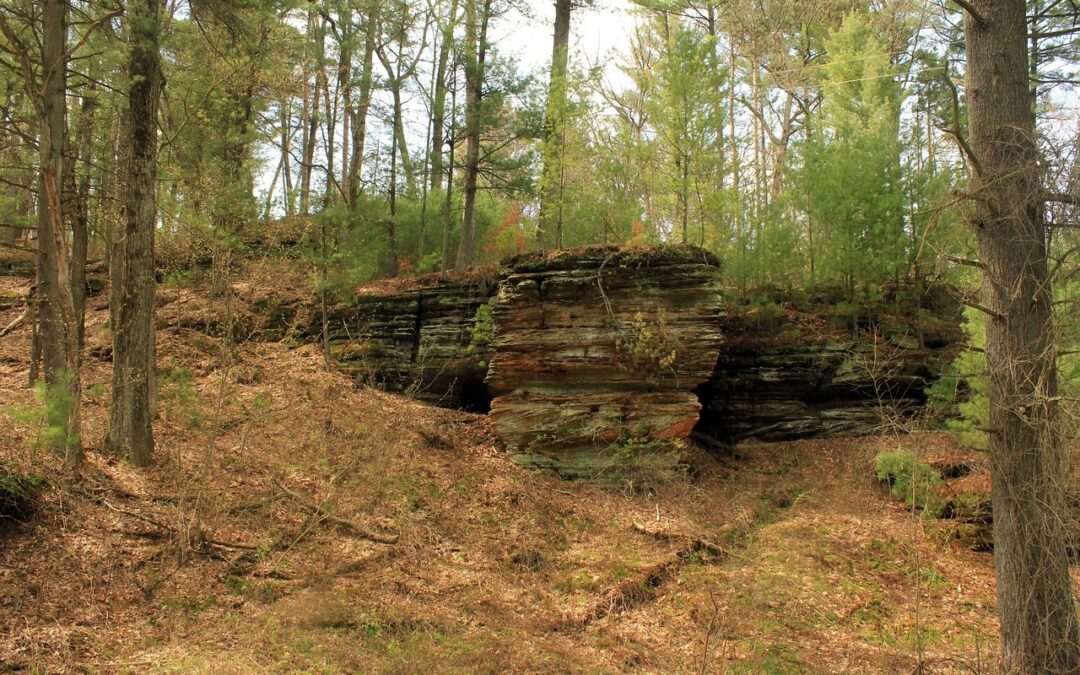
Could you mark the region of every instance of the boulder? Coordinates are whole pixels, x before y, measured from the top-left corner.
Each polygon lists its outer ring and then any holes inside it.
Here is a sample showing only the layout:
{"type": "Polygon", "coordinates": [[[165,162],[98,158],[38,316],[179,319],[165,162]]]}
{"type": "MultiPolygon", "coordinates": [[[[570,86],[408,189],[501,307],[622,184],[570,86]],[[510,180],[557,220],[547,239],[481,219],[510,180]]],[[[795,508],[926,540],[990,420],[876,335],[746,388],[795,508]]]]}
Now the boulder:
{"type": "Polygon", "coordinates": [[[670,441],[687,436],[697,423],[701,407],[694,389],[712,375],[722,341],[720,267],[716,258],[696,247],[666,247],[637,251],[602,246],[578,251],[525,255],[511,261],[490,307],[495,326],[487,382],[492,393],[491,420],[516,462],[531,467],[556,469],[564,477],[594,477],[605,472],[618,475],[621,464],[633,462],[641,452],[656,454],[670,441]]]}

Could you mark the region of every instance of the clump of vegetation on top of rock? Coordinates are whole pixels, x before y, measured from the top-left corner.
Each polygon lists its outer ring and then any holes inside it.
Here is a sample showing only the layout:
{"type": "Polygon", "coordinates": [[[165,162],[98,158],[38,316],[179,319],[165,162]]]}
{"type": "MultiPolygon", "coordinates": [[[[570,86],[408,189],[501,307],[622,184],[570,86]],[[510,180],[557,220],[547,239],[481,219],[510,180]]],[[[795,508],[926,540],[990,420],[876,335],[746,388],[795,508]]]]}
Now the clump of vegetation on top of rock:
{"type": "Polygon", "coordinates": [[[879,452],[875,458],[876,475],[879,480],[889,485],[892,496],[904,501],[912,509],[921,511],[925,517],[934,518],[939,517],[945,507],[945,502],[934,488],[944,482],[940,473],[930,465],[922,461],[913,453],[907,451],[879,452]]]}

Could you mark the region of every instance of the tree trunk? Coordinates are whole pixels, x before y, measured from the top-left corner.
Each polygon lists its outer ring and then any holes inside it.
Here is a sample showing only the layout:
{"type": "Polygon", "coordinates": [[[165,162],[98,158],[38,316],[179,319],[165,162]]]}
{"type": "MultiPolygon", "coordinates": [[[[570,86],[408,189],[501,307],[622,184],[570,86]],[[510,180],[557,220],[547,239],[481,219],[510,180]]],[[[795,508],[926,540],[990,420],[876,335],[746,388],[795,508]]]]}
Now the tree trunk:
{"type": "Polygon", "coordinates": [[[154,284],[153,249],[156,218],[157,112],[161,85],[158,42],[161,0],[134,0],[129,4],[131,40],[128,124],[130,154],[127,169],[127,192],[125,200],[125,228],[121,251],[123,262],[122,278],[112,280],[121,286],[113,338],[112,397],[107,445],[112,452],[126,457],[136,466],[148,466],[153,460],[151,385],[153,374],[154,335],[153,324],[154,284]]]}
{"type": "Polygon", "coordinates": [[[564,136],[563,126],[566,106],[568,54],[572,0],[556,0],[552,60],[547,101],[544,134],[537,237],[541,248],[545,248],[545,238],[552,237],[556,247],[561,248],[561,223],[553,215],[561,210],[560,204],[562,197],[562,171],[564,136]]]}
{"type": "Polygon", "coordinates": [[[283,174],[283,191],[285,215],[290,217],[295,213],[293,197],[292,171],[290,161],[292,138],[290,98],[285,95],[280,103],[279,112],[280,116],[281,152],[281,162],[283,174]]]}
{"type": "Polygon", "coordinates": [[[71,194],[69,219],[72,232],[72,251],[70,271],[78,346],[82,350],[84,342],[85,326],[86,272],[88,241],[90,170],[93,124],[96,107],[96,84],[92,75],[87,92],[83,95],[75,145],[75,154],[70,157],[69,167],[65,172],[65,181],[71,194]],[[83,176],[76,182],[76,162],[83,167],[83,176]]]}
{"type": "Polygon", "coordinates": [[[350,144],[351,138],[351,124],[355,116],[352,91],[353,28],[351,7],[346,2],[341,12],[340,22],[342,33],[339,48],[340,53],[338,73],[338,90],[343,106],[342,125],[341,178],[339,182],[341,195],[348,206],[351,202],[349,187],[352,179],[350,162],[351,156],[350,144]]]}
{"type": "Polygon", "coordinates": [[[974,159],[972,192],[978,195],[973,216],[984,270],[983,303],[993,314],[987,319],[986,356],[989,375],[989,449],[992,465],[993,530],[1004,671],[1011,673],[1080,673],[1080,631],[1069,573],[1062,519],[1064,506],[1062,445],[1059,438],[1054,324],[1047,261],[1047,247],[1028,65],[1024,0],[975,0],[972,4],[982,18],[965,15],[970,144],[974,159]]]}
{"type": "Polygon", "coordinates": [[[367,24],[365,28],[365,43],[360,85],[359,99],[351,125],[352,133],[352,143],[349,174],[350,175],[348,190],[350,206],[355,210],[360,192],[360,174],[365,146],[367,122],[367,118],[372,96],[374,56],[376,44],[378,21],[378,3],[373,3],[372,8],[367,16],[367,24]]]}
{"type": "Polygon", "coordinates": [[[316,54],[315,63],[316,80],[313,90],[311,85],[307,58],[305,64],[303,104],[305,113],[304,120],[302,159],[300,181],[299,210],[302,215],[309,215],[310,208],[311,181],[319,120],[319,84],[323,69],[323,41],[324,31],[320,19],[316,20],[314,8],[308,14],[308,29],[309,41],[315,43],[316,54]]]}
{"type": "Polygon", "coordinates": [[[57,449],[63,453],[66,467],[74,470],[82,461],[82,451],[78,440],[79,374],[79,356],[74,301],[71,290],[68,249],[61,191],[63,185],[66,93],[66,0],[42,0],[42,57],[44,83],[40,108],[41,124],[39,143],[40,163],[38,218],[37,274],[39,287],[39,321],[45,380],[54,403],[62,406],[61,418],[49,421],[63,427],[64,440],[57,449]]]}
{"type": "Polygon", "coordinates": [[[456,114],[457,89],[455,85],[451,89],[451,98],[450,115],[451,123],[449,129],[447,174],[442,216],[443,222],[441,248],[440,277],[445,279],[449,267],[450,245],[450,232],[452,224],[452,204],[454,168],[456,140],[456,128],[454,122],[456,114]]]}
{"type": "Polygon", "coordinates": [[[484,76],[484,61],[486,50],[486,38],[490,0],[485,0],[478,17],[477,0],[466,0],[466,35],[465,58],[466,84],[466,109],[465,116],[466,146],[465,175],[463,189],[463,215],[461,236],[454,270],[460,272],[473,263],[475,251],[475,205],[478,181],[481,132],[480,113],[484,76]]]}
{"type": "Polygon", "coordinates": [[[433,101],[432,118],[433,131],[431,147],[431,190],[438,190],[441,186],[443,167],[443,147],[445,140],[445,112],[447,85],[447,74],[458,5],[457,0],[450,0],[449,13],[447,22],[443,29],[439,53],[433,101]]]}

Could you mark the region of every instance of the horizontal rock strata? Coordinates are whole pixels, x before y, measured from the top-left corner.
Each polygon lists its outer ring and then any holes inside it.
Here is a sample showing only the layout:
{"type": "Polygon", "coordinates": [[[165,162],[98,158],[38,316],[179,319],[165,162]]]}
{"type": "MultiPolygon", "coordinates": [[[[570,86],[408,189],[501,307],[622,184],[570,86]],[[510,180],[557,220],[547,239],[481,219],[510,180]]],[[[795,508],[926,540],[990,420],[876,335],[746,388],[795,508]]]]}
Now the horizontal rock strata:
{"type": "MultiPolygon", "coordinates": [[[[641,459],[669,458],[672,441],[690,433],[725,444],[754,439],[765,441],[875,433],[895,422],[902,426],[925,405],[927,387],[934,383],[962,344],[958,306],[946,293],[924,293],[919,305],[885,301],[867,316],[841,315],[828,298],[749,305],[736,293],[721,290],[719,261],[699,248],[673,247],[639,250],[598,247],[581,250],[519,256],[488,277],[445,282],[426,277],[417,286],[377,289],[330,309],[329,342],[336,362],[363,382],[445,406],[491,412],[493,427],[518,463],[551,469],[571,478],[618,474],[641,459]]],[[[317,342],[322,327],[288,307],[280,322],[304,323],[298,337],[317,342]]]]}
{"type": "Polygon", "coordinates": [[[328,330],[331,352],[337,364],[360,381],[435,404],[484,411],[490,398],[484,385],[488,356],[487,339],[473,331],[479,314],[496,288],[493,283],[478,282],[466,284],[449,283],[414,289],[391,295],[358,295],[352,304],[335,307],[331,313],[328,330]]]}
{"type": "Polygon", "coordinates": [[[637,252],[601,247],[580,252],[525,256],[512,261],[492,303],[494,334],[487,382],[494,396],[490,406],[493,426],[519,464],[552,469],[567,477],[593,477],[607,472],[619,473],[640,454],[658,450],[666,441],[687,436],[697,422],[701,406],[693,389],[711,376],[722,341],[719,263],[710,255],[693,247],[670,247],[637,252]]]}
{"type": "Polygon", "coordinates": [[[704,409],[696,432],[729,444],[745,440],[776,441],[844,435],[863,435],[904,427],[926,402],[926,389],[938,380],[961,346],[963,337],[959,324],[959,306],[944,302],[933,309],[941,315],[917,325],[911,317],[869,320],[854,329],[832,323],[811,308],[788,307],[782,316],[757,326],[744,310],[732,307],[723,327],[728,337],[711,379],[698,390],[704,409]]]}

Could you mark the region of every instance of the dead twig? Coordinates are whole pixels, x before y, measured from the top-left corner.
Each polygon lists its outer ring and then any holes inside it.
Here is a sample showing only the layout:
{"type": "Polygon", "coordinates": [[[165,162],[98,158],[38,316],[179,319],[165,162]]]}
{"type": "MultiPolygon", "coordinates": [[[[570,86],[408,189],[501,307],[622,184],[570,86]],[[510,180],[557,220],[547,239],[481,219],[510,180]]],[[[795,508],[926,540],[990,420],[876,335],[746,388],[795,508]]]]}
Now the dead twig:
{"type": "Polygon", "coordinates": [[[351,531],[359,537],[383,544],[395,544],[398,540],[398,536],[378,533],[358,523],[332,514],[326,511],[322,506],[312,503],[299,494],[287,488],[275,476],[274,483],[282,493],[322,520],[329,522],[351,531]]]}
{"type": "Polygon", "coordinates": [[[25,321],[29,314],[30,310],[28,306],[23,312],[5,327],[0,330],[0,337],[3,337],[10,333],[25,321]]]}

